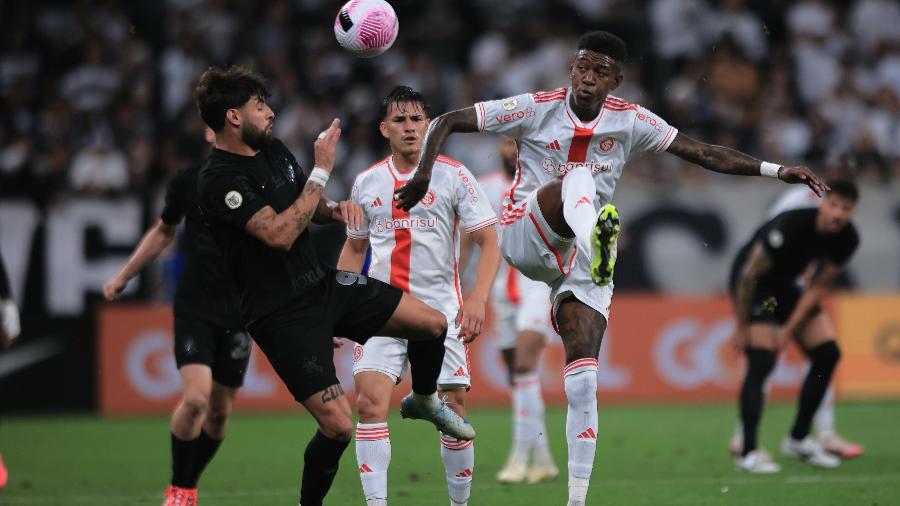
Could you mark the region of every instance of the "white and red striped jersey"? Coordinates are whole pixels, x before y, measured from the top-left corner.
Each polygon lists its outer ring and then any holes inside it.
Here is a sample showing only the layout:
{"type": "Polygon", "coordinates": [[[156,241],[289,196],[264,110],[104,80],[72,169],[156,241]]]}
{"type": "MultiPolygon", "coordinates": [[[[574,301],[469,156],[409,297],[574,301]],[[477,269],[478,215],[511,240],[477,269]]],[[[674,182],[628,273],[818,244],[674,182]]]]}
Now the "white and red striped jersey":
{"type": "Polygon", "coordinates": [[[358,175],[352,188],[351,200],[362,207],[364,213],[363,230],[347,229],[347,235],[352,238],[369,240],[371,249],[370,277],[389,283],[415,296],[446,315],[451,325],[462,303],[458,271],[459,243],[459,229],[470,232],[495,224],[497,218],[488,198],[468,169],[461,163],[444,155],[439,155],[434,165],[429,189],[419,204],[407,212],[394,207],[393,193],[411,178],[414,172],[403,174],[398,171],[390,156],[358,175]]]}
{"type": "Polygon", "coordinates": [[[809,188],[805,186],[798,185],[783,192],[773,204],[767,214],[767,219],[770,219],[784,212],[791,210],[818,207],[822,199],[809,188]]]}
{"type": "Polygon", "coordinates": [[[505,172],[502,169],[477,179],[479,184],[486,194],[492,208],[499,217],[502,213],[501,207],[506,194],[511,186],[512,180],[508,178],[505,172]]]}
{"type": "Polygon", "coordinates": [[[552,91],[529,93],[498,100],[475,103],[479,130],[504,134],[517,139],[519,152],[518,169],[507,208],[522,201],[535,189],[581,165],[586,166],[593,173],[597,190],[594,204],[596,208],[611,202],[616,184],[620,177],[625,163],[632,154],[649,150],[660,152],[667,149],[678,131],[647,109],[612,96],[608,96],[597,117],[587,122],[581,122],[569,106],[570,88],[560,88],[552,91]]]}
{"type": "MultiPolygon", "coordinates": [[[[506,261],[502,261],[492,287],[492,298],[495,302],[502,301],[508,301],[515,305],[519,302],[518,276],[516,271],[506,261]]],[[[482,177],[478,181],[490,201],[492,208],[499,218],[503,215],[503,202],[507,195],[512,183],[502,169],[482,177]]]]}

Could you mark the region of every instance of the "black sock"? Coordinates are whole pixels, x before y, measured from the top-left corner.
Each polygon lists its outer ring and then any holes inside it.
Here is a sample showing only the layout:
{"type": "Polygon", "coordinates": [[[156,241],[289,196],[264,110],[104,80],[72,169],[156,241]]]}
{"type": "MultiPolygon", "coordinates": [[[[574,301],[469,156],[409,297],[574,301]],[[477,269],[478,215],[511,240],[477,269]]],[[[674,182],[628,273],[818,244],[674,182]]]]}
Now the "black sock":
{"type": "Polygon", "coordinates": [[[304,467],[302,477],[300,503],[304,506],[320,506],[331,486],[338,469],[339,461],[350,441],[344,441],[329,439],[318,430],[306,447],[304,455],[304,467]]]}
{"type": "Polygon", "coordinates": [[[757,429],[762,412],[764,395],[763,388],[766,379],[774,367],[776,356],[774,351],[758,348],[746,348],[747,371],[740,395],[740,413],[743,427],[744,443],[741,455],[745,456],[757,448],[757,429]]]}
{"type": "Polygon", "coordinates": [[[178,487],[187,488],[196,488],[196,478],[191,477],[193,474],[192,469],[194,466],[195,443],[196,439],[185,441],[178,438],[173,434],[170,434],[171,438],[172,468],[172,475],[171,484],[178,487]]]}
{"type": "Polygon", "coordinates": [[[822,400],[829,384],[835,367],[840,358],[840,351],[835,341],[828,341],[808,351],[808,356],[811,361],[811,365],[801,390],[798,410],[791,433],[791,437],[796,440],[802,440],[809,434],[811,425],[812,419],[822,400]]]}
{"type": "Polygon", "coordinates": [[[437,389],[437,381],[440,374],[444,358],[445,350],[444,340],[446,336],[446,330],[440,338],[423,341],[409,341],[407,354],[410,364],[410,371],[412,382],[412,389],[416,394],[427,395],[435,393],[437,389]]]}
{"type": "Polygon", "coordinates": [[[189,488],[194,488],[206,466],[212,460],[223,440],[217,440],[208,435],[205,431],[201,430],[200,435],[193,441],[194,447],[194,456],[191,476],[194,486],[189,488]]]}

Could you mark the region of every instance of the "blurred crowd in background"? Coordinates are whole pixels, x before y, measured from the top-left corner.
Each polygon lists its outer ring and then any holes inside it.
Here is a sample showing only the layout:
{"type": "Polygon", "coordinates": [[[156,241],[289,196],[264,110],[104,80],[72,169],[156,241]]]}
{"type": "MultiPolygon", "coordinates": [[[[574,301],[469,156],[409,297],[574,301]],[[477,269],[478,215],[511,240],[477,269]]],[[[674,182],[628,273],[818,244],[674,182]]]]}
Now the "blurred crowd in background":
{"type": "MultiPolygon", "coordinates": [[[[821,172],[836,168],[868,181],[885,181],[900,176],[900,4],[894,0],[823,1],[733,0],[393,0],[400,22],[400,36],[392,49],[376,59],[357,59],[342,51],[333,38],[333,20],[341,2],[320,0],[174,0],[92,1],[44,0],[40,2],[0,1],[0,197],[24,197],[44,206],[75,195],[158,195],[170,175],[204,157],[203,126],[191,95],[199,74],[210,65],[242,64],[261,72],[269,81],[277,133],[308,169],[314,136],[335,117],[341,117],[344,129],[330,195],[344,198],[356,174],[384,156],[388,149],[377,129],[381,97],[396,84],[407,84],[426,94],[435,115],[485,99],[568,85],[568,66],[578,35],[589,29],[607,29],[623,37],[630,51],[624,84],[615,95],[650,108],[687,134],[786,164],[804,163],[821,172]]],[[[631,184],[671,185],[717,177],[700,169],[685,167],[674,157],[644,157],[624,172],[631,184]]],[[[496,140],[479,136],[455,136],[446,150],[479,174],[497,170],[496,140]]]]}

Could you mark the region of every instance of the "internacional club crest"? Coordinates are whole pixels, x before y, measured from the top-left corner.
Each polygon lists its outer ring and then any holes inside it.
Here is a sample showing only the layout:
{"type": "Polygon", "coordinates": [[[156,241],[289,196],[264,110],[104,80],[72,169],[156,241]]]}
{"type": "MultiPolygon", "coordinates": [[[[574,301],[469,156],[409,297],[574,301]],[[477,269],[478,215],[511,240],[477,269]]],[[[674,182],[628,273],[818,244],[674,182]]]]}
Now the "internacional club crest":
{"type": "Polygon", "coordinates": [[[602,153],[607,153],[611,151],[615,146],[616,142],[614,138],[610,137],[603,137],[597,146],[598,151],[602,153]]]}
{"type": "Polygon", "coordinates": [[[426,194],[421,198],[420,202],[424,207],[429,208],[433,206],[436,200],[436,196],[433,190],[428,190],[426,194]]]}

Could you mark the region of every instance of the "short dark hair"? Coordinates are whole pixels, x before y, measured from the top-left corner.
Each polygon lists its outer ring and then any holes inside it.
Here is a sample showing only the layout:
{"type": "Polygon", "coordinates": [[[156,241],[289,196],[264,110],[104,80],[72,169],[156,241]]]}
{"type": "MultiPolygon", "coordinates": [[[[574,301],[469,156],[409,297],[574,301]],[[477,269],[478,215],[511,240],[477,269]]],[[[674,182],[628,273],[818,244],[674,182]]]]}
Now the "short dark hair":
{"type": "Polygon", "coordinates": [[[624,63],[627,58],[627,51],[625,42],[617,36],[607,31],[591,31],[582,35],[578,41],[577,50],[588,50],[607,55],[620,64],[624,63]]]}
{"type": "Polygon", "coordinates": [[[422,94],[407,86],[400,85],[393,88],[384,98],[381,105],[381,118],[386,117],[391,104],[400,103],[418,103],[427,117],[430,117],[430,108],[422,94]]]}
{"type": "Polygon", "coordinates": [[[855,203],[859,201],[859,191],[857,185],[852,180],[846,179],[835,179],[827,183],[831,189],[829,193],[835,194],[855,203]]]}
{"type": "Polygon", "coordinates": [[[226,70],[216,67],[210,67],[201,76],[196,89],[196,98],[199,111],[202,118],[209,127],[216,132],[221,131],[225,124],[226,112],[230,109],[240,107],[255,96],[265,100],[271,95],[266,87],[264,79],[259,74],[240,66],[232,66],[226,70]]]}

